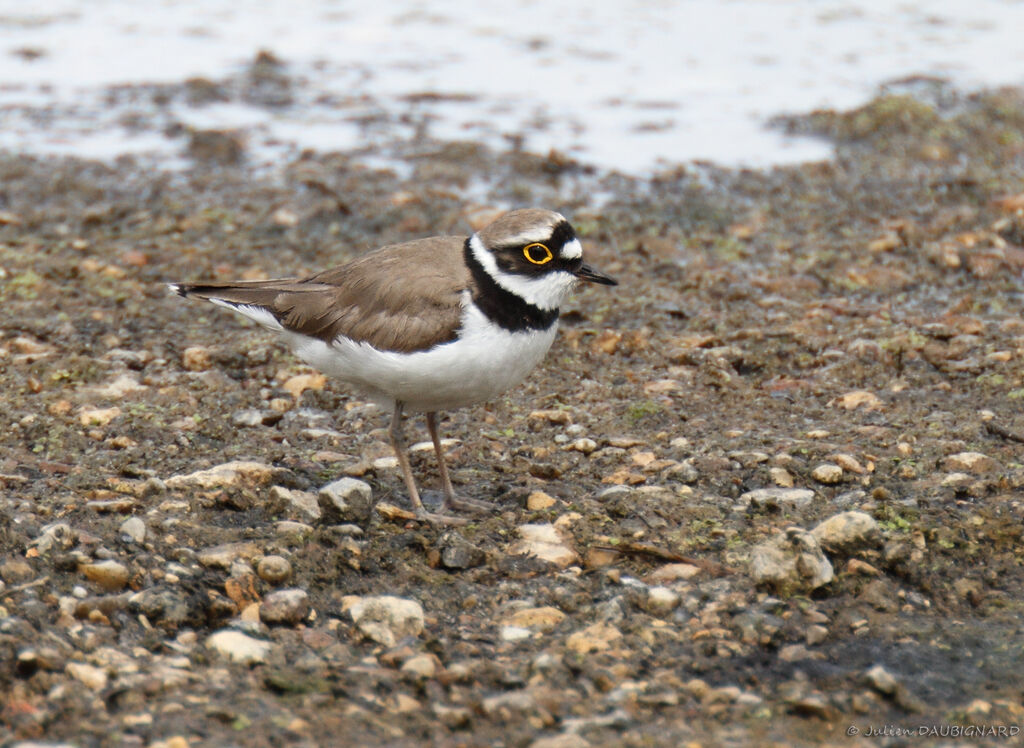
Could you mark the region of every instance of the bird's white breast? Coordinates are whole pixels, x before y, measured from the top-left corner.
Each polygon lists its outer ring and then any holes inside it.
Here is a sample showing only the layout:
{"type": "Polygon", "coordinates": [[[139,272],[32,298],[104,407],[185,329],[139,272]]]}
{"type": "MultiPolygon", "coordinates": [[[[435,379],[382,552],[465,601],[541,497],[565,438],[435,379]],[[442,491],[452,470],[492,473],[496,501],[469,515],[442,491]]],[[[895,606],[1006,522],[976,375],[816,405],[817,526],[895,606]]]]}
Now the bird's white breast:
{"type": "Polygon", "coordinates": [[[554,340],[557,324],[540,331],[509,332],[490,321],[471,301],[467,291],[463,298],[462,325],[458,339],[423,352],[401,353],[380,350],[368,344],[341,337],[330,343],[288,331],[284,335],[298,356],[324,373],[344,381],[363,393],[387,405],[401,400],[409,410],[426,411],[446,410],[488,400],[506,391],[522,381],[544,356],[554,340]]]}

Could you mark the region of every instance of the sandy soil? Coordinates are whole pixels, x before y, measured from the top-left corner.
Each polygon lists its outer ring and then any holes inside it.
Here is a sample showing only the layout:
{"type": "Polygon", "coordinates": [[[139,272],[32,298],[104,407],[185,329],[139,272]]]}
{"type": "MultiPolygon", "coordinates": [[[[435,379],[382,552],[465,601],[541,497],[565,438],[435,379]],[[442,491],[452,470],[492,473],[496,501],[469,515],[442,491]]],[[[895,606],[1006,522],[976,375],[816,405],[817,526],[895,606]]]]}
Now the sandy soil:
{"type": "MultiPolygon", "coordinates": [[[[166,175],[127,160],[112,165],[0,155],[0,708],[0,744],[50,742],[82,746],[497,745],[545,748],[608,745],[1011,745],[1024,724],[1022,584],[1024,325],[1020,279],[1024,258],[1024,97],[1012,90],[970,96],[926,88],[918,98],[888,97],[848,113],[822,112],[784,124],[836,140],[836,161],[761,173],[689,168],[644,180],[596,173],[558,155],[496,154],[472,143],[406,143],[400,171],[367,169],[353,154],[306,154],[274,175],[254,174],[231,134],[192,133],[190,169],[166,175]],[[456,486],[467,495],[499,502],[501,510],[455,532],[407,520],[407,501],[385,437],[386,416],[296,361],[269,335],[225,312],[168,295],[166,280],[301,275],[387,243],[438,233],[460,233],[511,205],[543,205],[570,216],[592,262],[621,280],[618,289],[587,288],[564,310],[562,333],[543,366],[508,397],[445,417],[456,486]],[[321,488],[344,476],[363,480],[379,505],[318,497],[321,488]],[[212,478],[198,472],[232,462],[212,478]]],[[[425,484],[437,485],[430,452],[416,452],[413,466],[425,484]]]]}

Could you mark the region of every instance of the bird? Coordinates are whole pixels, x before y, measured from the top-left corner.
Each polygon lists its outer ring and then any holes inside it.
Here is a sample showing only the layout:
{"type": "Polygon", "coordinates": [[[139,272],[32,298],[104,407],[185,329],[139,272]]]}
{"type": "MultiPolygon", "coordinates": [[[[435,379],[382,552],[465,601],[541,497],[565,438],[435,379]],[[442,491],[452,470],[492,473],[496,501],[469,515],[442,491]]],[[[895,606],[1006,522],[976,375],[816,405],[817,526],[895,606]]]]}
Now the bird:
{"type": "Polygon", "coordinates": [[[436,236],[385,246],[345,263],[304,278],[168,283],[169,289],[180,296],[202,299],[236,312],[280,334],[299,358],[325,374],[339,380],[392,412],[389,435],[416,518],[436,524],[466,524],[465,514],[485,512],[497,508],[492,502],[459,497],[452,486],[439,436],[438,413],[490,400],[520,384],[545,356],[556,335],[560,307],[580,281],[615,287],[617,281],[584,262],[582,245],[569,221],[559,213],[537,207],[509,211],[469,236],[436,236]],[[436,455],[444,499],[441,513],[426,510],[410,468],[402,420],[405,411],[423,413],[436,455]]]}

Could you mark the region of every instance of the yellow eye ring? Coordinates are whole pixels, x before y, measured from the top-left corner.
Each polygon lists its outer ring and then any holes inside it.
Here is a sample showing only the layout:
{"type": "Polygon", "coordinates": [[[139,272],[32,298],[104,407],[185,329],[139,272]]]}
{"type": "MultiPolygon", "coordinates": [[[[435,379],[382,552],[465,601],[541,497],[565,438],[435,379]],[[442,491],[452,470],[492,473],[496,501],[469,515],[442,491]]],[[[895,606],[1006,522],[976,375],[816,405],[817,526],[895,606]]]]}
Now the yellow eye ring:
{"type": "Polygon", "coordinates": [[[547,263],[553,259],[553,254],[549,248],[545,245],[540,243],[533,243],[523,247],[523,253],[527,260],[532,263],[538,265],[542,265],[547,263]],[[539,256],[534,257],[535,253],[539,256]]]}

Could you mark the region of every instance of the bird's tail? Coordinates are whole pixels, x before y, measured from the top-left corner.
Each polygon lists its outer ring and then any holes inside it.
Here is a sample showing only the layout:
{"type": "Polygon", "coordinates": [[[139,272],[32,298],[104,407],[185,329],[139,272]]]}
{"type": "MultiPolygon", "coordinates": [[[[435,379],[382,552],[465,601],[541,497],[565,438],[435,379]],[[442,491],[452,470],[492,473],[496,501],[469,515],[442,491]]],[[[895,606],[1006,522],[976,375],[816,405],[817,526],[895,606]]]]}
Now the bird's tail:
{"type": "Polygon", "coordinates": [[[297,282],[290,279],[275,280],[187,283],[171,283],[167,285],[171,291],[183,297],[193,297],[203,299],[237,312],[273,330],[280,331],[282,326],[275,312],[275,299],[281,294],[297,290],[297,282]]]}

